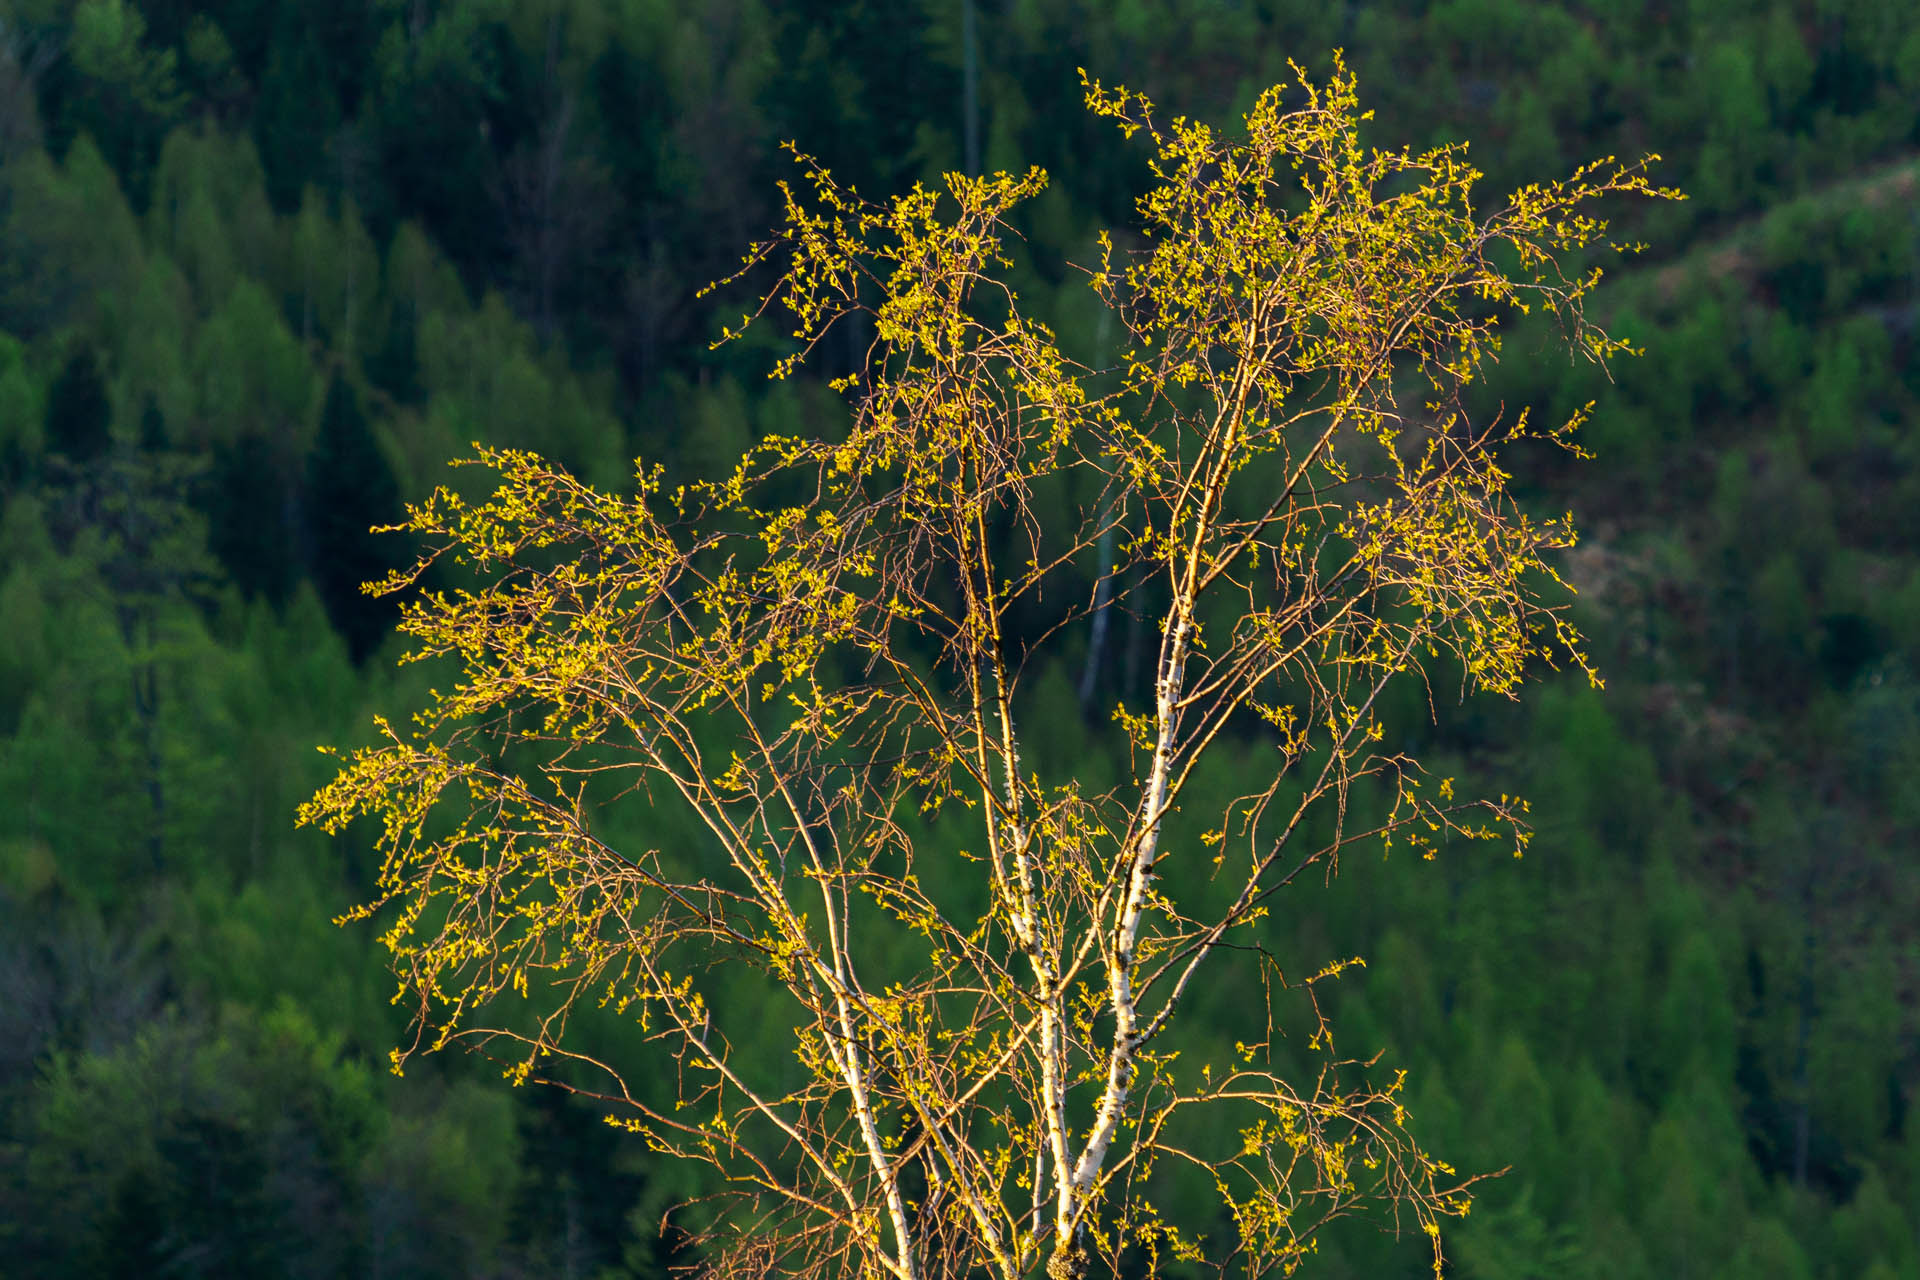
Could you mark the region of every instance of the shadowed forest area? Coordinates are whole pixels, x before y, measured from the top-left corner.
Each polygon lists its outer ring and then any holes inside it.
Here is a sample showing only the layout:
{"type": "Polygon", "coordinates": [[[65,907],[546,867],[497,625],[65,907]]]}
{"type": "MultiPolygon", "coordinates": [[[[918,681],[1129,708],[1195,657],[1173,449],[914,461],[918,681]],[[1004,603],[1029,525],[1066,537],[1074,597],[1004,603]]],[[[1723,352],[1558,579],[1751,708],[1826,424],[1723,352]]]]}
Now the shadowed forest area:
{"type": "MultiPolygon", "coordinates": [[[[1548,450],[1519,457],[1518,488],[1536,512],[1571,511],[1584,536],[1565,564],[1606,690],[1559,677],[1519,702],[1407,698],[1390,715],[1434,771],[1529,798],[1539,832],[1523,861],[1471,845],[1434,859],[1349,857],[1334,885],[1288,900],[1273,920],[1308,956],[1365,955],[1324,997],[1347,1050],[1405,1066],[1422,1143],[1466,1172],[1511,1167],[1446,1238],[1458,1276],[1769,1280],[1920,1276],[1920,598],[1920,32],[1906,0],[1471,0],[1378,2],[990,0],[751,0],[8,0],[0,6],[0,1274],[16,1276],[656,1277],[690,1261],[661,1215],[706,1188],[557,1091],[508,1087],[490,1061],[453,1052],[386,1069],[405,1024],[374,928],[330,921],[373,891],[371,832],[294,830],[293,809],[333,771],[313,745],[365,741],[373,709],[421,704],[434,671],[395,665],[394,604],[358,589],[409,557],[403,539],[366,533],[430,490],[471,441],[539,450],[603,487],[631,488],[633,458],[709,474],[767,432],[827,432],[864,340],[850,328],[790,381],[766,380],[776,337],[708,347],[751,297],[696,294],[778,221],[789,138],[872,198],[966,167],[1049,170],[1052,187],[1022,211],[1021,296],[1090,362],[1110,340],[1080,272],[1147,180],[1141,156],[1083,109],[1076,67],[1222,126],[1298,61],[1319,76],[1344,47],[1380,147],[1469,139],[1486,200],[1602,155],[1663,154],[1654,176],[1689,200],[1601,209],[1649,250],[1613,263],[1593,310],[1645,353],[1605,379],[1523,322],[1479,396],[1556,420],[1595,399],[1585,464],[1548,450]]],[[[1099,771],[1112,739],[1087,704],[1146,682],[1151,641],[1122,617],[1041,678],[1030,718],[1042,756],[1099,771]]],[[[1355,1220],[1329,1231],[1303,1275],[1424,1275],[1423,1253],[1355,1220]]],[[[792,1052],[777,1024],[760,1054],[792,1052]]]]}

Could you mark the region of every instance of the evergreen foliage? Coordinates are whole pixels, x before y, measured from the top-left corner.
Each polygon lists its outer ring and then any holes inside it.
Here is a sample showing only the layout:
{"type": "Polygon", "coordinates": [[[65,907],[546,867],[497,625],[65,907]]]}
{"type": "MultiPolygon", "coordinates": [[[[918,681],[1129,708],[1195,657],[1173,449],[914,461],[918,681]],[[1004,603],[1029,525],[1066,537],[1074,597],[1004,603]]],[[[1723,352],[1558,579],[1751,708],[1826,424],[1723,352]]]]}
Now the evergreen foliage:
{"type": "Polygon", "coordinates": [[[103,455],[109,449],[112,409],[94,350],[82,345],[74,350],[49,388],[46,412],[45,439],[48,450],[74,464],[85,464],[103,455]]]}
{"type": "MultiPolygon", "coordinates": [[[[789,138],[877,196],[964,163],[962,0],[867,4],[320,0],[17,0],[0,7],[0,1162],[0,1270],[28,1277],[225,1268],[229,1274],[667,1274],[661,1212],[708,1190],[599,1130],[591,1104],[502,1090],[487,1064],[450,1059],[395,1081],[380,1062],[398,1027],[377,955],[328,919],[374,890],[370,847],[290,830],[291,807],[322,779],[308,743],[355,738],[370,707],[425,698],[432,672],[352,660],[381,646],[342,560],[324,588],[321,542],[387,518],[377,500],[425,495],[469,444],[537,449],[618,488],[640,454],[680,475],[770,434],[822,434],[846,408],[817,381],[764,382],[778,335],[708,350],[731,311],[694,298],[768,224],[789,138]],[[581,192],[594,217],[571,220],[539,191],[581,192]]],[[[1651,253],[1611,271],[1593,314],[1649,353],[1604,378],[1540,356],[1547,331],[1515,330],[1483,396],[1547,420],[1594,399],[1593,465],[1520,457],[1514,487],[1571,505],[1585,537],[1565,565],[1606,691],[1539,698],[1521,711],[1461,702],[1445,683],[1396,705],[1394,731],[1442,772],[1519,789],[1546,816],[1522,862],[1443,849],[1434,865],[1348,859],[1342,886],[1276,924],[1300,947],[1367,956],[1327,997],[1344,1048],[1403,1063],[1425,1142],[1471,1172],[1513,1166],[1460,1229],[1460,1275],[1920,1277],[1920,1014],[1914,960],[1920,803],[1920,38],[1904,0],[1741,0],[1649,5],[1491,0],[1330,5],[973,0],[982,164],[1040,163],[1055,183],[1022,214],[1024,298],[1078,297],[1096,226],[1124,224],[1140,178],[1079,111],[1078,65],[1197,119],[1228,119],[1297,57],[1319,75],[1340,46],[1376,108],[1378,140],[1472,141],[1490,190],[1600,154],[1660,150],[1689,201],[1625,216],[1651,253]]],[[[1077,716],[1092,628],[1045,688],[1043,753],[1103,787],[1124,767],[1077,716]]],[[[1420,1275],[1418,1249],[1335,1229],[1309,1265],[1325,1276],[1420,1275]]],[[[1096,666],[1101,697],[1142,686],[1155,637],[1117,611],[1096,666]]],[[[600,816],[610,835],[648,846],[698,837],[635,804],[600,816]]],[[[823,377],[854,369],[873,332],[842,327],[814,355],[823,377]]],[[[1085,361],[1111,358],[1089,308],[1058,339],[1085,361]]],[[[1092,599],[1098,551],[1069,569],[1061,591],[1092,599]]],[[[582,1030],[614,1055],[635,1033],[583,1019],[582,1030]]],[[[784,1062],[788,1044],[739,1047],[784,1062]]]]}
{"type": "Polygon", "coordinates": [[[393,626],[394,611],[390,604],[367,595],[360,586],[385,577],[397,564],[393,537],[370,532],[374,527],[396,523],[402,514],[397,480],[351,388],[337,372],[330,380],[312,453],[308,460],[304,494],[310,543],[308,555],[315,588],[335,629],[345,638],[351,660],[358,665],[372,652],[393,626]]]}

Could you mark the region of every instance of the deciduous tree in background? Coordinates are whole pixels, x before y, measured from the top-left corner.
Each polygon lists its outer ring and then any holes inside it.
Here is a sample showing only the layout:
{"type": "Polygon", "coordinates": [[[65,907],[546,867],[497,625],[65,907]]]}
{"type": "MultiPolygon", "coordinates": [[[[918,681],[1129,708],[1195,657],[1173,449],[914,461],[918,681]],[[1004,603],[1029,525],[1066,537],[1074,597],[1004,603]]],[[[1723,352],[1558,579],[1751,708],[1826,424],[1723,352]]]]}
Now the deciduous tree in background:
{"type": "Polygon", "coordinates": [[[783,271],[769,296],[796,317],[794,368],[836,319],[866,310],[876,334],[844,434],[765,438],[725,477],[670,489],[643,467],[636,497],[599,493],[525,452],[479,450],[501,481],[484,502],[439,490],[405,524],[429,549],[393,591],[443,557],[472,568],[481,590],[424,596],[404,611],[418,657],[457,656],[462,675],[404,730],[352,756],[300,816],[331,829],[376,813],[384,862],[377,912],[419,1026],[411,1051],[465,1041],[506,1057],[510,1076],[597,1089],[656,1150],[713,1165],[741,1200],[712,1223],[708,1257],[779,1274],[1081,1276],[1127,1252],[1291,1273],[1329,1219],[1380,1205],[1429,1234],[1467,1205],[1467,1183],[1409,1136],[1399,1080],[1335,1053],[1277,895],[1363,841],[1431,851],[1441,837],[1526,841],[1523,803],[1462,800],[1383,740],[1381,690],[1422,678],[1513,696],[1531,663],[1587,665],[1545,553],[1574,541],[1567,521],[1534,522],[1512,502],[1497,450],[1522,438],[1572,444],[1578,422],[1470,421],[1461,394],[1496,343],[1506,308],[1551,307],[1580,353],[1601,362],[1626,348],[1583,316],[1606,226],[1581,210],[1605,193],[1672,195],[1609,159],[1476,215],[1463,148],[1384,153],[1361,148],[1355,82],[1337,59],[1330,81],[1262,94],[1235,140],[1088,81],[1087,105],[1155,147],[1137,249],[1104,245],[1089,280],[1124,335],[1116,368],[1076,364],[1006,285],[1008,216],[1046,177],[949,175],[946,190],[865,203],[804,156],[783,232],[749,257],[783,271]],[[1151,688],[1106,708],[1134,747],[1130,777],[1099,789],[1022,750],[1035,673],[1081,644],[1095,606],[1146,612],[1159,637],[1151,688]],[[606,806],[640,790],[698,818],[698,840],[631,848],[607,838],[606,806]],[[1198,983],[1244,982],[1247,1042],[1223,1052],[1180,1033],[1198,983]],[[583,999],[648,1028],[656,1062],[598,1062],[567,1031],[583,999]],[[1244,777],[1254,734],[1274,752],[1239,798],[1194,812],[1221,754],[1244,777]],[[1174,1222],[1160,1210],[1189,1178],[1225,1201],[1217,1222],[1174,1222]],[[1306,1052],[1275,1043],[1301,987],[1306,1052]],[[792,1027],[797,1061],[757,1051],[792,1027]]]}

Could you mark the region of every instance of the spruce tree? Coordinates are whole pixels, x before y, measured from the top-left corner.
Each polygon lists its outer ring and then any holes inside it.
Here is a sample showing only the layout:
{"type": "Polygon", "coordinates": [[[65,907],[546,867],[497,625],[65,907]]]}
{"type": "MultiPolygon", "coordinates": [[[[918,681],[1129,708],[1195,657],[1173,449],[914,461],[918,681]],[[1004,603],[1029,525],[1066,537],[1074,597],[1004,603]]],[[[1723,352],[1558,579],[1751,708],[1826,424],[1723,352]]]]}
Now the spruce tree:
{"type": "Polygon", "coordinates": [[[95,355],[90,347],[80,346],[75,349],[49,390],[45,419],[47,448],[76,464],[84,464],[104,454],[110,445],[111,406],[95,355]]]}
{"type": "Polygon", "coordinates": [[[149,395],[144,404],[140,425],[139,446],[142,451],[152,454],[165,453],[169,447],[169,437],[163,413],[153,397],[149,395]]]}
{"type": "Polygon", "coordinates": [[[277,606],[285,601],[298,575],[299,563],[292,540],[291,487],[279,452],[263,435],[248,433],[216,455],[202,503],[209,525],[209,545],[233,583],[248,597],[262,596],[277,606]]]}
{"type": "Polygon", "coordinates": [[[392,540],[370,532],[371,526],[397,521],[401,513],[398,483],[351,387],[336,373],[330,382],[319,431],[307,468],[307,525],[312,579],[332,622],[346,640],[353,662],[363,662],[392,624],[392,605],[362,593],[361,584],[381,577],[398,563],[387,543],[392,540]]]}

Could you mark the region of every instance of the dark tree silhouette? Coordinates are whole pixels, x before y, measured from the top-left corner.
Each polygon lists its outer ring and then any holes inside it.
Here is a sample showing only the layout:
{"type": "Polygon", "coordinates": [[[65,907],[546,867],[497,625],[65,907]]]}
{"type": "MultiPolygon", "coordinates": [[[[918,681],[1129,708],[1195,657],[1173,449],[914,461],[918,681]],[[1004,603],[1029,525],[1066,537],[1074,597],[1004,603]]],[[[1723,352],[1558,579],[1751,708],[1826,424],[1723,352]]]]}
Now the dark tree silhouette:
{"type": "Polygon", "coordinates": [[[307,470],[307,521],[313,582],[332,622],[346,640],[354,663],[363,662],[391,626],[393,605],[362,593],[360,584],[383,576],[398,564],[397,553],[387,545],[393,540],[370,532],[371,526],[397,521],[401,513],[398,483],[351,387],[336,373],[330,382],[320,427],[307,470]]]}
{"type": "Polygon", "coordinates": [[[95,354],[90,347],[80,346],[75,348],[64,367],[49,389],[46,411],[46,438],[49,451],[63,456],[75,464],[83,464],[103,455],[110,445],[111,407],[95,354]]]}
{"type": "Polygon", "coordinates": [[[293,539],[294,523],[291,517],[293,496],[286,468],[279,453],[265,436],[249,433],[216,455],[202,503],[209,521],[209,545],[234,584],[249,598],[263,596],[276,607],[284,602],[298,577],[299,563],[293,539]]]}

